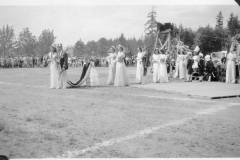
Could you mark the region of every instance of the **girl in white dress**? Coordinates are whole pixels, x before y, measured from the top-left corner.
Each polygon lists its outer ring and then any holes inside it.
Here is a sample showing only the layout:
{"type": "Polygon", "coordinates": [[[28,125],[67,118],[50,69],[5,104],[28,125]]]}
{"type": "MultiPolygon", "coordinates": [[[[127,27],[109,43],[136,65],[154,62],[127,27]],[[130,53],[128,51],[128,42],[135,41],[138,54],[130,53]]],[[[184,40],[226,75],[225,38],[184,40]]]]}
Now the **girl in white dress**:
{"type": "Polygon", "coordinates": [[[152,57],[153,69],[153,82],[158,83],[159,81],[158,82],[159,74],[158,76],[159,72],[160,58],[159,50],[156,48],[152,57]]]}
{"type": "Polygon", "coordinates": [[[236,63],[237,57],[236,50],[237,46],[235,45],[230,51],[230,52],[227,56],[227,61],[226,76],[226,83],[235,83],[236,81],[236,63]]]}
{"type": "Polygon", "coordinates": [[[117,65],[116,63],[116,73],[115,77],[114,86],[122,87],[130,85],[129,84],[129,79],[127,73],[126,67],[124,61],[125,56],[124,51],[124,50],[123,46],[119,45],[118,47],[119,53],[118,51],[118,55],[115,61],[116,61],[117,65]]]}
{"type": "Polygon", "coordinates": [[[169,82],[168,78],[167,69],[166,62],[167,58],[167,54],[166,56],[161,50],[160,52],[160,61],[158,75],[158,81],[161,83],[165,83],[169,82]]]}
{"type": "Polygon", "coordinates": [[[178,53],[175,66],[175,71],[174,78],[178,78],[179,76],[179,65],[180,59],[180,57],[179,53],[180,55],[179,51],[178,53]]]}
{"type": "Polygon", "coordinates": [[[183,64],[184,70],[184,75],[186,79],[187,77],[187,65],[189,57],[187,51],[183,56],[183,62],[184,66],[183,64]]]}
{"type": "Polygon", "coordinates": [[[182,54],[180,55],[179,56],[179,79],[184,79],[186,78],[185,74],[186,76],[185,72],[184,61],[184,55],[182,54]]]}
{"type": "Polygon", "coordinates": [[[51,48],[51,52],[49,53],[50,69],[50,88],[53,89],[57,88],[58,83],[58,79],[60,66],[58,60],[58,55],[56,51],[56,47],[53,45],[49,48],[51,48]]]}
{"type": "Polygon", "coordinates": [[[111,47],[111,52],[108,58],[109,64],[109,74],[107,82],[107,85],[112,85],[114,84],[116,69],[116,60],[115,62],[117,55],[116,50],[114,46],[111,47]]]}
{"type": "Polygon", "coordinates": [[[138,49],[137,62],[136,78],[136,82],[139,84],[142,83],[143,75],[143,67],[142,63],[143,53],[141,48],[139,47],[138,49]]]}

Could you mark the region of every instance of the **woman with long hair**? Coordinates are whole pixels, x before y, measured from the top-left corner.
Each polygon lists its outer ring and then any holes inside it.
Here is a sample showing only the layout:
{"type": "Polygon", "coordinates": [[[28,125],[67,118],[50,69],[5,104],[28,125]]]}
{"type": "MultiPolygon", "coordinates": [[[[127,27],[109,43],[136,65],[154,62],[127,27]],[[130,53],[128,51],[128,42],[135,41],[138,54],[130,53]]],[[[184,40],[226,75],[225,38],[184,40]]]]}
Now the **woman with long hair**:
{"type": "Polygon", "coordinates": [[[58,79],[59,73],[58,75],[59,67],[60,67],[58,61],[58,55],[55,45],[53,45],[50,47],[51,51],[48,56],[49,57],[48,61],[49,59],[50,67],[49,65],[50,69],[50,88],[53,89],[57,88],[58,83],[58,79]]]}

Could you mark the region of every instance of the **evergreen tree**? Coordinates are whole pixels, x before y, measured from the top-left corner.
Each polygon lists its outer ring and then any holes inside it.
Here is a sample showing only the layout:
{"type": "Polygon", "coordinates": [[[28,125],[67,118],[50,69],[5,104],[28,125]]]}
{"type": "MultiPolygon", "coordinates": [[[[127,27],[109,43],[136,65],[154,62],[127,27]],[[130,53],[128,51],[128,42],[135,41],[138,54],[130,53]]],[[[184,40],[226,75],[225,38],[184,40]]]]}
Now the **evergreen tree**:
{"type": "Polygon", "coordinates": [[[127,42],[126,37],[125,39],[123,32],[119,38],[119,43],[125,47],[127,47],[127,42]]]}
{"type": "Polygon", "coordinates": [[[238,16],[237,15],[235,16],[234,17],[233,13],[231,13],[228,21],[227,22],[227,28],[229,32],[230,36],[235,36],[240,29],[240,21],[238,20],[238,16]]]}
{"type": "Polygon", "coordinates": [[[145,35],[147,50],[148,52],[152,52],[153,51],[156,38],[157,34],[157,27],[156,14],[158,14],[154,11],[154,7],[152,7],[152,11],[149,13],[147,17],[149,18],[149,19],[145,25],[145,35]]]}
{"type": "Polygon", "coordinates": [[[216,20],[216,27],[219,28],[223,28],[223,17],[221,11],[220,11],[216,18],[217,22],[216,20]]]}

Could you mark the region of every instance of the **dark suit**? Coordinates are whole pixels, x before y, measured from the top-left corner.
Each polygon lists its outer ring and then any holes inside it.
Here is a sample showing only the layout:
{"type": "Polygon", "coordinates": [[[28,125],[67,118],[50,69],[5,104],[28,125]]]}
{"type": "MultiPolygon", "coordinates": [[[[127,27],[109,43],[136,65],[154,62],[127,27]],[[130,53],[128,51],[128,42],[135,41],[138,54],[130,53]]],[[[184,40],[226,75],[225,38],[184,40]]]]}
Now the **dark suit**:
{"type": "Polygon", "coordinates": [[[61,51],[60,54],[60,63],[61,69],[63,69],[67,70],[68,68],[68,55],[65,51],[61,51]]]}
{"type": "Polygon", "coordinates": [[[146,76],[147,74],[147,67],[151,66],[150,65],[150,59],[149,61],[150,54],[146,52],[146,53],[142,59],[142,64],[144,69],[143,76],[146,76]]]}

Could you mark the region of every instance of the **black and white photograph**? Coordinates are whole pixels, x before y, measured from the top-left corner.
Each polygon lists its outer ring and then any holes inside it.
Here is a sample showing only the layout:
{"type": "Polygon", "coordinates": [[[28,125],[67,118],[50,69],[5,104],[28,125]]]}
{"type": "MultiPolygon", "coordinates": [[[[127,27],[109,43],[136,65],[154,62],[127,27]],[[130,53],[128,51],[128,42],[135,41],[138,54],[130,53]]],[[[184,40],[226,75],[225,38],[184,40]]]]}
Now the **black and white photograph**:
{"type": "Polygon", "coordinates": [[[240,0],[87,0],[0,0],[0,160],[20,159],[113,158],[240,158],[240,0]]]}

